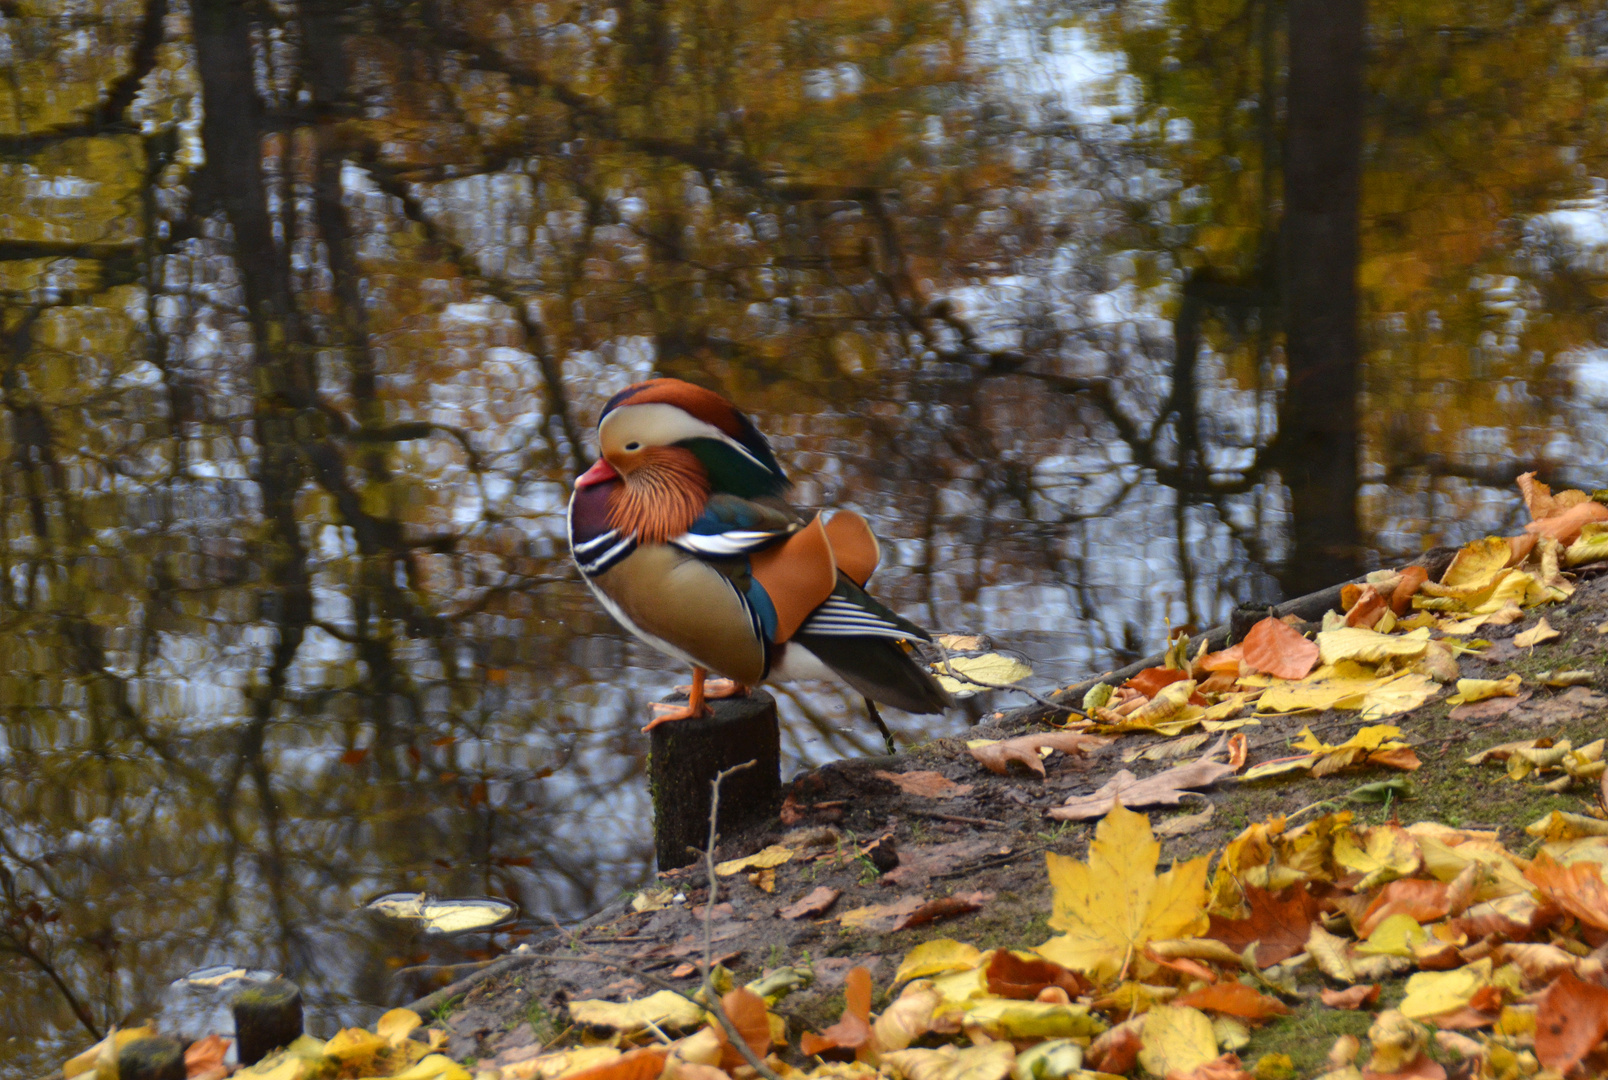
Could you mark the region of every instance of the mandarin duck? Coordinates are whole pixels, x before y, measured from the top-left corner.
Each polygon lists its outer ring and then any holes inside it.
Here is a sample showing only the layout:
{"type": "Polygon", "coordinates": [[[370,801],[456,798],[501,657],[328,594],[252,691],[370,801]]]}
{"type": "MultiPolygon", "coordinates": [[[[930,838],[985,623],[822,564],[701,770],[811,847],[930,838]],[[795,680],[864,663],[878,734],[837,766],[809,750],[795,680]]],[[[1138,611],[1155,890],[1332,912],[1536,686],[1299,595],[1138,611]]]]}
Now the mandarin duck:
{"type": "Polygon", "coordinates": [[[791,485],[766,439],[748,418],[720,395],[681,380],[660,378],[634,384],[607,401],[598,420],[599,460],[577,479],[569,505],[568,523],[572,555],[589,587],[612,616],[644,642],[694,668],[686,706],[654,705],[659,714],[644,730],[665,722],[707,715],[706,698],[746,694],[746,687],[768,679],[839,678],[864,697],[872,717],[892,745],[874,701],[917,713],[940,712],[953,700],[902,643],[932,640],[924,630],[872,598],[863,587],[880,559],[879,546],[862,516],[847,510],[805,518],[782,498],[791,485]]]}

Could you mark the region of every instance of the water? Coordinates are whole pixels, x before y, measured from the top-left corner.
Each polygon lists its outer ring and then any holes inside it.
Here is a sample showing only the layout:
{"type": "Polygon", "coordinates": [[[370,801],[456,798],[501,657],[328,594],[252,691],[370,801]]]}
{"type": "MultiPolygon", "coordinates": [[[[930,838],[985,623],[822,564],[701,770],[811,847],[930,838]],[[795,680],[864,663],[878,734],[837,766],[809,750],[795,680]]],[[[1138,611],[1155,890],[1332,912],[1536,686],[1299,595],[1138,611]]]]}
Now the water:
{"type": "MultiPolygon", "coordinates": [[[[40,0],[0,15],[0,488],[0,1068],[42,1074],[110,1024],[143,1017],[183,973],[215,964],[288,971],[331,1023],[369,1018],[424,976],[518,943],[518,930],[444,944],[385,932],[356,909],[384,892],[509,896],[531,917],[584,915],[652,869],[640,723],[680,672],[622,634],[582,589],[564,551],[562,509],[604,399],[649,372],[689,378],[727,393],[771,435],[802,505],[858,508],[886,542],[874,592],[928,626],[985,632],[1035,659],[1041,688],[1154,649],[1168,628],[1521,521],[1510,479],[1531,466],[1567,485],[1607,486],[1608,125],[1602,124],[1604,6],[1372,5],[1361,82],[1314,88],[1286,70],[1305,24],[1264,0],[1205,13],[1187,4],[932,2],[717,5],[669,0],[510,5],[490,0],[271,4],[40,0]],[[1289,126],[1316,106],[1361,118],[1360,143],[1329,170],[1297,169],[1315,151],[1289,126]],[[1354,176],[1355,225],[1338,240],[1286,249],[1312,223],[1282,206],[1331,206],[1354,176]],[[1349,378],[1357,388],[1354,426],[1332,392],[1349,378]]],[[[848,694],[803,684],[780,689],[790,767],[876,750],[877,738],[848,694]]],[[[1008,695],[934,719],[888,715],[905,738],[955,732],[1008,695]]]]}

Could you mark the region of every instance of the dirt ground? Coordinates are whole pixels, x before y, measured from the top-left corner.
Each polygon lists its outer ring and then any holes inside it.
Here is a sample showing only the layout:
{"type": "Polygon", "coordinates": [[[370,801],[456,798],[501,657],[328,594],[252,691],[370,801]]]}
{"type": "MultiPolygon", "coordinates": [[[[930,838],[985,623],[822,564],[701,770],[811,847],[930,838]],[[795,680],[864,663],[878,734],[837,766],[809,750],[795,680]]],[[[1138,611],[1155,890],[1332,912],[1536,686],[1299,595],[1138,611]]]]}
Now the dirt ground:
{"type": "MultiPolygon", "coordinates": [[[[1129,735],[1085,756],[1054,753],[1042,780],[1023,767],[1004,777],[990,773],[971,757],[962,738],[935,739],[892,757],[837,761],[797,779],[790,788],[790,826],[781,821],[722,841],[717,859],[745,856],[788,838],[812,840],[767,881],[743,871],[722,879],[712,921],[713,953],[743,982],[787,965],[814,971],[814,984],[785,998],[777,1010],[790,1020],[790,1038],[833,1022],[841,1010],[843,975],[856,964],[870,968],[881,1002],[902,955],[921,941],[948,936],[980,947],[1030,948],[1051,937],[1045,851],[1083,858],[1094,823],[1055,823],[1045,813],[1072,795],[1092,793],[1121,767],[1144,776],[1178,763],[1122,759],[1162,737],[1129,735]],[[877,774],[930,770],[971,790],[950,799],[911,795],[877,774]],[[960,896],[980,906],[972,912],[896,931],[898,920],[926,900],[960,896]],[[818,915],[785,911],[822,886],[841,894],[818,915]],[[886,911],[852,913],[880,904],[886,911]]],[[[1317,779],[1286,775],[1255,784],[1226,781],[1192,804],[1149,812],[1155,824],[1214,805],[1211,823],[1164,842],[1163,862],[1218,849],[1249,823],[1325,800],[1341,800],[1360,784],[1407,776],[1413,792],[1406,801],[1348,806],[1362,822],[1434,820],[1455,826],[1500,829],[1502,843],[1521,853],[1533,846],[1522,827],[1554,809],[1585,813],[1591,793],[1548,794],[1539,785],[1507,782],[1499,769],[1464,764],[1467,755],[1499,742],[1543,735],[1584,743],[1608,731],[1608,573],[1585,576],[1569,603],[1536,610],[1514,626],[1484,628],[1477,634],[1493,643],[1483,657],[1461,657],[1462,676],[1494,679],[1518,670],[1531,696],[1501,716],[1452,720],[1444,698],[1393,718],[1424,763],[1416,773],[1372,767],[1317,779]],[[1558,690],[1534,686],[1528,677],[1549,669],[1591,670],[1593,684],[1558,690]],[[1564,636],[1528,651],[1511,640],[1543,616],[1564,636]]],[[[514,1061],[565,1033],[570,999],[638,997],[658,989],[638,974],[647,973],[691,991],[697,986],[707,880],[701,865],[665,874],[645,893],[671,901],[661,910],[638,912],[624,896],[584,925],[574,947],[558,942],[546,948],[588,950],[619,960],[623,968],[515,957],[466,990],[429,1003],[458,1060],[514,1061]]],[[[1289,1052],[1300,1070],[1316,1066],[1335,1034],[1365,1031],[1373,1015],[1313,1006],[1260,1028],[1241,1058],[1289,1052]]],[[[1287,745],[1305,725],[1326,742],[1340,743],[1362,725],[1354,711],[1267,717],[1248,728],[1251,764],[1292,753],[1287,745]]],[[[997,739],[1047,727],[1042,706],[994,715],[966,736],[997,739]]],[[[1401,986],[1386,984],[1383,1007],[1400,1000],[1401,986]]]]}

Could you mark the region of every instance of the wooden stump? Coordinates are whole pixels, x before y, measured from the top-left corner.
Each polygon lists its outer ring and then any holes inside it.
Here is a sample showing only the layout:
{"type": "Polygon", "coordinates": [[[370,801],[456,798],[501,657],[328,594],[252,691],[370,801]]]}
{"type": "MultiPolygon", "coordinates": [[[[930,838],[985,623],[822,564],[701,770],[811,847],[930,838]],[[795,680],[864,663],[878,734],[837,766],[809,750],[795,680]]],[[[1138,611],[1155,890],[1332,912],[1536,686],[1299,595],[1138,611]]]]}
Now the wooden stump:
{"type": "Polygon", "coordinates": [[[303,1033],[303,1011],[301,993],[296,984],[284,979],[276,979],[243,989],[234,996],[232,1006],[235,1023],[238,1061],[242,1067],[255,1064],[272,1051],[288,1045],[303,1033]]]}
{"type": "Polygon", "coordinates": [[[120,1080],[185,1080],[187,1071],[184,1059],[184,1046],[174,1038],[162,1036],[135,1040],[125,1045],[117,1055],[117,1069],[120,1080]]]}
{"type": "Polygon", "coordinates": [[[710,700],[710,717],[669,722],[651,730],[650,782],[653,802],[656,860],[660,871],[689,865],[707,845],[712,781],[719,772],[751,760],[756,763],[722,781],[719,820],[720,832],[728,834],[769,817],[781,799],[779,728],[775,700],[765,691],[753,690],[747,697],[710,700]]]}

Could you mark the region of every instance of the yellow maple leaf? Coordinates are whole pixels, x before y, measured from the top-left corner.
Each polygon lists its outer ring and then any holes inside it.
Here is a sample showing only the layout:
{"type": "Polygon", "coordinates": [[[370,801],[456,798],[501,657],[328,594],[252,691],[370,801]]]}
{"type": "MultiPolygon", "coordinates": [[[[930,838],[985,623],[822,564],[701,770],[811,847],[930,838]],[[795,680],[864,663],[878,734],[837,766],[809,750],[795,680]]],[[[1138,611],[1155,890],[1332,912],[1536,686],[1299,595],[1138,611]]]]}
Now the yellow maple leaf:
{"type": "Polygon", "coordinates": [[[1430,631],[1427,627],[1401,635],[1387,634],[1361,627],[1343,627],[1320,632],[1317,636],[1321,664],[1334,665],[1344,661],[1374,664],[1389,658],[1416,659],[1422,656],[1428,647],[1430,631]]]}
{"type": "Polygon", "coordinates": [[[1147,817],[1118,805],[1098,824],[1087,863],[1047,852],[1048,871],[1055,897],[1049,925],[1063,933],[1038,947],[1037,952],[1064,966],[1090,974],[1099,983],[1109,982],[1121,974],[1142,946],[1151,940],[1197,936],[1209,925],[1204,909],[1208,855],[1178,864],[1158,877],[1155,872],[1160,852],[1147,817]]]}

